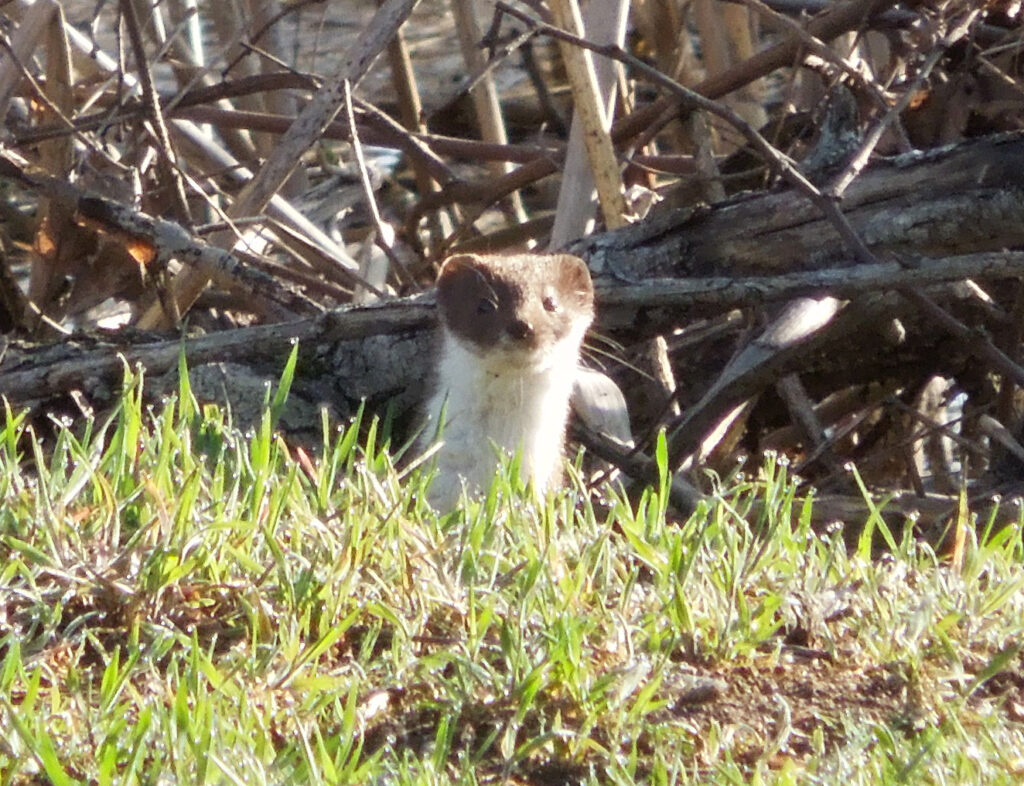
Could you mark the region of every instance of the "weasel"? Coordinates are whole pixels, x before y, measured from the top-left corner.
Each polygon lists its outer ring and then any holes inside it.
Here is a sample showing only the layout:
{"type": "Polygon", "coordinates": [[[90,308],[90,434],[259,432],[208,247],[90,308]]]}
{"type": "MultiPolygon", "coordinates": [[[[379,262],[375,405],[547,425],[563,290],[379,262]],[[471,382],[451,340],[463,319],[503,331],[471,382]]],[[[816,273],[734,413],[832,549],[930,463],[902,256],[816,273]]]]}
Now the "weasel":
{"type": "Polygon", "coordinates": [[[463,485],[471,495],[488,490],[499,465],[499,456],[520,452],[520,476],[539,495],[560,482],[565,431],[582,340],[594,317],[594,291],[588,268],[581,259],[567,254],[498,256],[462,254],[447,258],[437,278],[437,299],[441,328],[441,344],[434,391],[426,405],[427,424],[422,440],[429,444],[438,436],[437,473],[427,497],[441,511],[456,505],[463,485]]]}

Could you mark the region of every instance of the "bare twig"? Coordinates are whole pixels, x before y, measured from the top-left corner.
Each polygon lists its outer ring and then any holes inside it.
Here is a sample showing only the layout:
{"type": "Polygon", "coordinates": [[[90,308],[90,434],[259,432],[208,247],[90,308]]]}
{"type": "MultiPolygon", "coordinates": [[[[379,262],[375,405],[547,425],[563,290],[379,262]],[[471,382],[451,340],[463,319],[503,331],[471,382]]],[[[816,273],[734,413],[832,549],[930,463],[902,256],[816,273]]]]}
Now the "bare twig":
{"type": "Polygon", "coordinates": [[[407,268],[394,251],[391,239],[394,233],[390,227],[386,227],[381,217],[360,141],[357,132],[350,85],[346,81],[344,87],[345,112],[350,126],[351,141],[366,204],[377,234],[377,245],[384,251],[397,275],[407,284],[413,283],[413,279],[407,268]]]}
{"type": "MultiPolygon", "coordinates": [[[[720,74],[710,77],[694,87],[693,92],[712,99],[723,96],[781,67],[793,65],[804,43],[795,35],[775,44],[720,74]]],[[[807,23],[807,33],[826,42],[864,24],[885,4],[885,0],[850,0],[846,2],[831,4],[807,23]]],[[[678,117],[680,107],[692,103],[676,95],[667,95],[641,108],[615,125],[611,134],[616,141],[635,140],[642,134],[649,139],[672,119],[678,117]]]]}
{"type": "MultiPolygon", "coordinates": [[[[427,128],[422,117],[423,109],[415,73],[401,28],[388,46],[387,53],[393,85],[397,97],[402,125],[406,132],[425,132],[427,128]]],[[[440,210],[430,215],[428,222],[432,246],[438,246],[443,238],[452,231],[451,221],[447,211],[440,210]]],[[[419,156],[410,156],[412,166],[418,189],[422,193],[431,193],[439,190],[439,185],[419,156]]],[[[353,139],[357,133],[354,117],[351,122],[353,139]]],[[[394,126],[398,125],[383,113],[378,113],[394,126]]]]}
{"type": "MultiPolygon", "coordinates": [[[[262,168],[247,185],[229,211],[231,217],[247,216],[261,212],[276,192],[287,179],[304,151],[315,141],[344,105],[344,83],[356,85],[414,8],[419,0],[386,0],[374,16],[366,30],[349,51],[338,73],[317,92],[285,134],[262,168]]],[[[189,307],[208,282],[199,272],[189,272],[175,283],[174,295],[183,311],[189,307]]],[[[160,311],[152,308],[139,321],[140,327],[153,327],[164,323],[160,311]]],[[[234,242],[234,235],[218,237],[217,243],[234,242]]]]}
{"type": "Polygon", "coordinates": [[[894,106],[877,122],[866,136],[859,150],[843,171],[834,180],[827,190],[828,196],[833,199],[840,199],[845,191],[867,164],[875,148],[890,125],[894,123],[914,98],[934,67],[945,53],[947,49],[963,37],[979,14],[981,9],[974,9],[953,30],[949,32],[928,56],[915,78],[905,89],[903,94],[894,106]]]}
{"type": "MultiPolygon", "coordinates": [[[[582,444],[598,458],[613,465],[631,479],[644,485],[659,474],[655,461],[638,450],[624,446],[609,438],[594,432],[578,423],[573,423],[571,430],[571,437],[582,444]]],[[[668,489],[670,502],[677,511],[683,515],[689,515],[693,513],[704,498],[698,490],[678,475],[670,475],[668,489]]]]}
{"type": "Polygon", "coordinates": [[[0,117],[6,117],[9,103],[19,84],[22,74],[27,73],[24,63],[30,59],[57,10],[57,3],[53,0],[42,0],[31,6],[19,26],[14,40],[8,43],[5,37],[0,36],[7,57],[0,57],[0,117]]]}
{"type": "Polygon", "coordinates": [[[840,466],[836,457],[828,447],[828,439],[823,426],[815,414],[812,401],[798,375],[790,374],[781,378],[776,384],[776,390],[787,406],[794,423],[801,432],[807,447],[824,455],[829,464],[835,468],[840,466]]]}
{"type": "Polygon", "coordinates": [[[863,73],[821,40],[807,31],[801,24],[780,13],[761,0],[731,0],[735,2],[740,2],[799,38],[808,51],[825,61],[831,64],[867,94],[878,107],[888,110],[888,103],[876,82],[866,79],[863,73]]]}
{"type": "Polygon", "coordinates": [[[177,157],[172,146],[161,109],[152,73],[146,53],[138,18],[132,0],[121,0],[120,7],[124,17],[139,74],[140,81],[146,106],[157,142],[161,171],[171,190],[172,202],[177,220],[187,224],[192,222],[182,177],[178,170],[177,157]]]}
{"type": "Polygon", "coordinates": [[[228,253],[193,237],[177,223],[150,216],[105,198],[85,193],[65,180],[28,172],[11,154],[0,151],[0,176],[11,178],[24,186],[71,207],[77,219],[105,233],[122,239],[127,246],[133,248],[133,255],[143,267],[156,259],[176,258],[199,269],[209,278],[213,278],[227,288],[244,291],[251,298],[254,306],[264,305],[263,310],[278,318],[320,312],[319,307],[304,297],[283,287],[271,277],[243,265],[228,253]]]}
{"type": "Polygon", "coordinates": [[[914,304],[933,321],[972,349],[972,351],[1019,386],[1024,386],[1024,368],[1015,362],[995,346],[983,332],[972,330],[935,303],[931,298],[915,289],[904,286],[897,290],[904,297],[914,304]]]}
{"type": "MultiPolygon", "coordinates": [[[[482,138],[488,142],[502,144],[507,143],[507,135],[493,76],[480,48],[482,34],[476,14],[475,5],[471,0],[450,0],[462,53],[468,72],[479,76],[469,91],[482,138]]],[[[509,193],[510,223],[518,223],[526,219],[526,214],[518,192],[509,193]]],[[[499,177],[509,172],[509,167],[505,163],[491,164],[493,174],[499,177]]]]}

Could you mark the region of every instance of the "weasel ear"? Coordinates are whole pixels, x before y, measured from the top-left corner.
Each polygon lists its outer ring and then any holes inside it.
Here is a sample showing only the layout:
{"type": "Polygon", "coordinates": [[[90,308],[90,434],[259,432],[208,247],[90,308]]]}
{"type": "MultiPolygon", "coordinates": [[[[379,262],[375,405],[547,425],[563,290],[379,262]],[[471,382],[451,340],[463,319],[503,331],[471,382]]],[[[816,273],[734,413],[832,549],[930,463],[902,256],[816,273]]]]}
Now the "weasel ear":
{"type": "Polygon", "coordinates": [[[470,303],[474,308],[479,300],[482,287],[482,281],[486,281],[486,277],[483,273],[486,263],[482,258],[471,254],[462,254],[449,257],[443,264],[437,279],[437,300],[441,310],[442,319],[450,322],[457,312],[465,311],[470,303]]]}
{"type": "Polygon", "coordinates": [[[592,308],[594,298],[593,285],[588,267],[582,259],[573,255],[565,254],[554,255],[554,260],[557,266],[559,289],[564,292],[570,292],[582,307],[592,308]]]}
{"type": "Polygon", "coordinates": [[[438,284],[445,280],[449,280],[454,276],[470,271],[478,270],[485,264],[482,258],[473,254],[459,254],[447,258],[442,265],[437,280],[438,284]]]}

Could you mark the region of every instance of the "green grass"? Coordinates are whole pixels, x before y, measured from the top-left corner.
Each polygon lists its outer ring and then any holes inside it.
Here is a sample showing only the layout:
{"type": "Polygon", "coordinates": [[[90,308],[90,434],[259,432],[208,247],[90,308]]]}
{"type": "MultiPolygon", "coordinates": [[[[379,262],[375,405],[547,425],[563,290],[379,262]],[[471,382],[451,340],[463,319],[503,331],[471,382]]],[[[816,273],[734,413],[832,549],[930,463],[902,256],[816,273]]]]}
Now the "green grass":
{"type": "Polygon", "coordinates": [[[866,537],[811,531],[810,503],[797,497],[783,461],[725,481],[713,502],[688,521],[673,521],[657,488],[632,505],[613,490],[589,498],[571,487],[537,507],[500,480],[487,499],[440,517],[420,500],[424,477],[393,468],[386,435],[375,421],[324,432],[324,450],[314,459],[287,444],[272,428],[289,386],[290,366],[258,430],[239,434],[223,411],[195,404],[188,387],[155,410],[143,406],[140,380],[129,377],[118,411],[105,421],[32,431],[25,416],[6,410],[0,430],[0,784],[375,783],[748,783],[893,784],[1017,783],[1024,774],[1024,547],[1019,526],[998,529],[980,521],[956,571],[910,531],[889,531],[881,518],[846,524],[866,537]]]}

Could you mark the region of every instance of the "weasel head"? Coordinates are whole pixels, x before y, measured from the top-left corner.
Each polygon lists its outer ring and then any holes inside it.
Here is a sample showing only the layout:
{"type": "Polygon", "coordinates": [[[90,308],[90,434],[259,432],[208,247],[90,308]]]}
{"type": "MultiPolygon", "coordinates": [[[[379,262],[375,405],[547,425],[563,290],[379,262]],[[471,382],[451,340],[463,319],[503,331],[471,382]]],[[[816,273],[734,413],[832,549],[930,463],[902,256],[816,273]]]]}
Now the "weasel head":
{"type": "Polygon", "coordinates": [[[441,269],[437,284],[437,296],[441,322],[448,334],[463,347],[484,360],[488,367],[542,371],[563,360],[567,349],[575,359],[584,334],[594,318],[594,290],[588,269],[582,259],[566,254],[543,255],[487,256],[460,254],[447,259],[441,269]]]}

